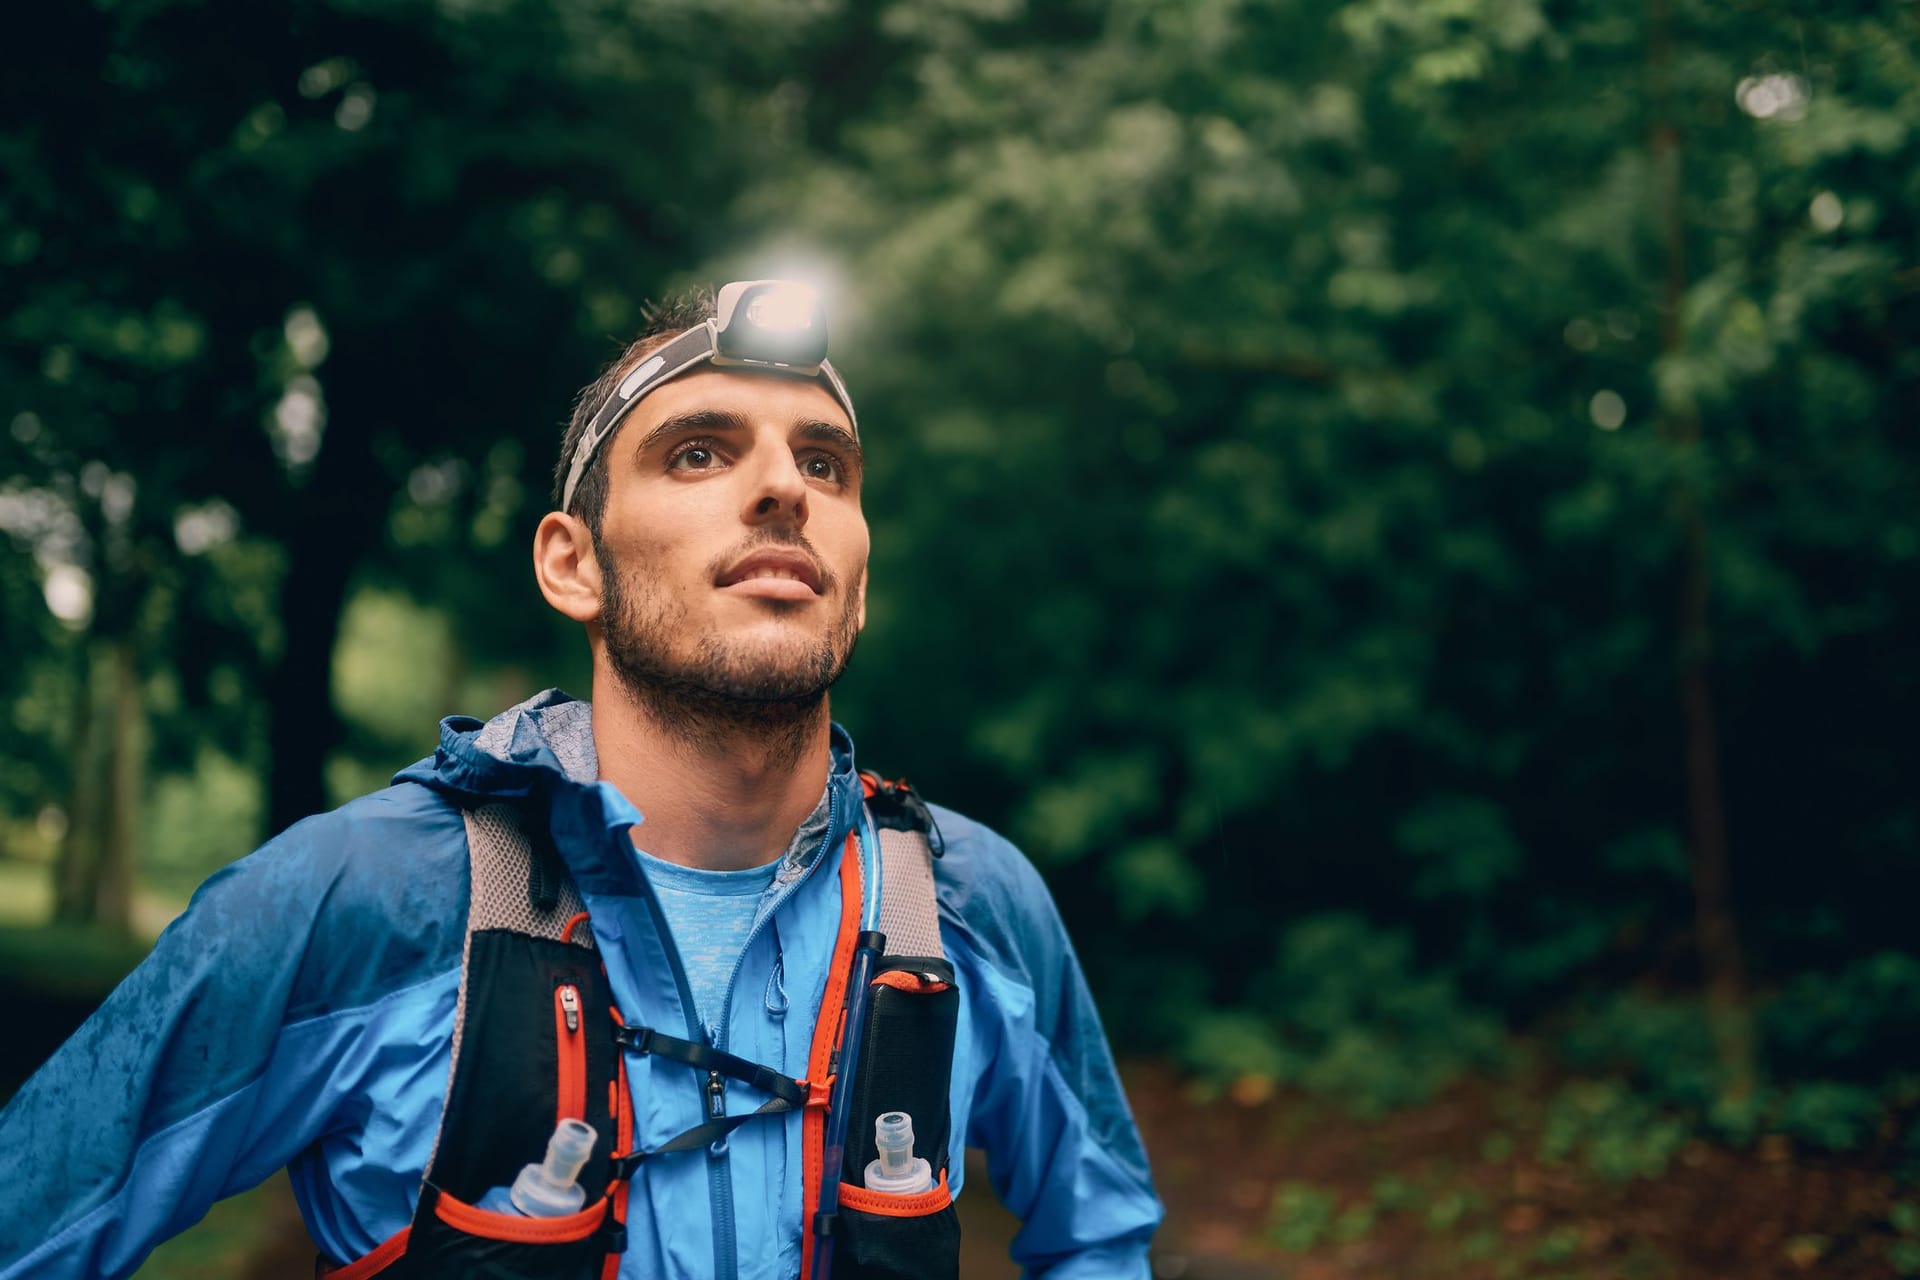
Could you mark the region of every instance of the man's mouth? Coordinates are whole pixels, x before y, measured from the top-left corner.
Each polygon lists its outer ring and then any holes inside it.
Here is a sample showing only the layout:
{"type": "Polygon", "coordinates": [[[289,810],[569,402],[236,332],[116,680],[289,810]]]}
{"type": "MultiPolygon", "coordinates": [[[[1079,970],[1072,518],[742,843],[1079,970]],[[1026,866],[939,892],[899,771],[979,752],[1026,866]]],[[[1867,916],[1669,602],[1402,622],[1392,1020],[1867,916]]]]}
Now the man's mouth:
{"type": "Polygon", "coordinates": [[[803,600],[823,594],[822,574],[811,559],[797,550],[768,548],[757,551],[743,558],[721,574],[715,582],[719,588],[740,594],[772,599],[803,600]]]}

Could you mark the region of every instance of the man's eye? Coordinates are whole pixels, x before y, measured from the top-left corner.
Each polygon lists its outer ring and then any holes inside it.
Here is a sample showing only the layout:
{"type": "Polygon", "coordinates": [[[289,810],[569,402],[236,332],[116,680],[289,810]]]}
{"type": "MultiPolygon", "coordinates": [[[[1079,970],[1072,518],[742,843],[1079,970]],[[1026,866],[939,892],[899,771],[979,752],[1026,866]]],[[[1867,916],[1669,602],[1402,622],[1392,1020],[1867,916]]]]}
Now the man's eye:
{"type": "Polygon", "coordinates": [[[700,470],[709,469],[716,463],[716,457],[712,448],[701,445],[687,445],[671,455],[667,463],[669,470],[700,470]]]}
{"type": "Polygon", "coordinates": [[[803,460],[801,464],[802,473],[808,478],[837,483],[843,478],[843,471],[837,459],[825,454],[815,454],[803,460]]]}

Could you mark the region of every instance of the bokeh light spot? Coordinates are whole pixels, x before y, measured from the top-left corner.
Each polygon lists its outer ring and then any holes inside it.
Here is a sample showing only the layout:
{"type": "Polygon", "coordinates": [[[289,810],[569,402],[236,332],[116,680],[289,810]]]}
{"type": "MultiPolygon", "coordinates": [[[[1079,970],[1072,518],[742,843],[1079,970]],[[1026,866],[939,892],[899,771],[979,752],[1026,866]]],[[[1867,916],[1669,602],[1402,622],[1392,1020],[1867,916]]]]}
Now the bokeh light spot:
{"type": "Polygon", "coordinates": [[[1809,219],[1815,228],[1824,233],[1835,231],[1843,224],[1845,217],[1844,207],[1840,199],[1832,191],[1821,191],[1812,200],[1809,207],[1809,219]]]}
{"type": "Polygon", "coordinates": [[[49,611],[64,624],[76,628],[84,626],[90,616],[93,599],[93,584],[91,578],[83,568],[73,564],[56,564],[49,569],[43,587],[43,595],[49,611]]]}

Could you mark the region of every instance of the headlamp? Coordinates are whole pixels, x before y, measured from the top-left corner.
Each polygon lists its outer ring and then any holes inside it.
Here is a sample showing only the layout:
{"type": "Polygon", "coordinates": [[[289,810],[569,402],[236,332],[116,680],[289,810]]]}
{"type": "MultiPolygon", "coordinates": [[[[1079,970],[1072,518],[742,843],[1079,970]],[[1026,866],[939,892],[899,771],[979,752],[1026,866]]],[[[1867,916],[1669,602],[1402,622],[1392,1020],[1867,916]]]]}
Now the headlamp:
{"type": "Polygon", "coordinates": [[[812,287],[789,280],[734,281],[723,286],[716,297],[716,316],[675,336],[628,373],[596,409],[575,451],[562,493],[561,511],[569,511],[579,483],[601,445],[610,438],[633,407],[652,390],[702,364],[815,379],[831,393],[846,412],[857,439],[857,420],[848,392],[827,359],[828,337],[824,308],[812,287]]]}

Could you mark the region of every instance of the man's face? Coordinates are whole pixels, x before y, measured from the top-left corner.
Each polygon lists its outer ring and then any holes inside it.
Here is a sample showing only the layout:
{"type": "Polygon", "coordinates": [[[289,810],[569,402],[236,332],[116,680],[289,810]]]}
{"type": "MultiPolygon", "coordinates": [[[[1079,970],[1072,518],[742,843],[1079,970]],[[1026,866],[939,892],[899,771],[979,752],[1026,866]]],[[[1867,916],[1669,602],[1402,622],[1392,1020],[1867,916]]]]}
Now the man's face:
{"type": "Polygon", "coordinates": [[[864,619],[864,589],[870,537],[860,504],[861,460],[847,417],[832,395],[811,380],[703,369],[649,393],[606,447],[608,498],[597,548],[605,581],[599,623],[609,662],[629,690],[751,706],[816,702],[844,669],[864,619]]]}

